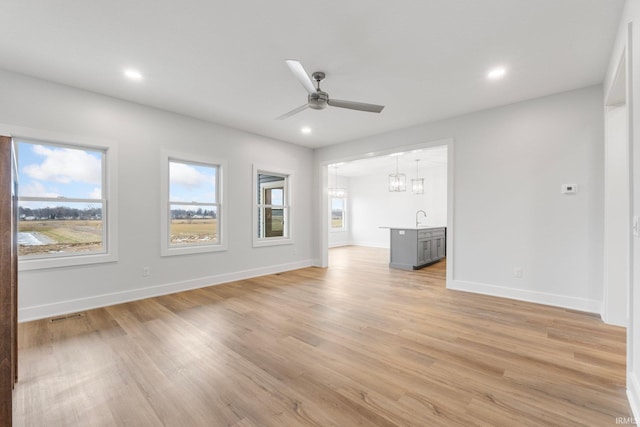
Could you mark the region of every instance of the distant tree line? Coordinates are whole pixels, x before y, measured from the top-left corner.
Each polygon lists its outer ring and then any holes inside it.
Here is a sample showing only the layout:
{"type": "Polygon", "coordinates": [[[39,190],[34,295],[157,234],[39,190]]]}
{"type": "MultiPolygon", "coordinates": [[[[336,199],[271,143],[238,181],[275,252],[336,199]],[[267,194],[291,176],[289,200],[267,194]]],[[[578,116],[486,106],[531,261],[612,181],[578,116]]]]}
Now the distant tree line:
{"type": "Polygon", "coordinates": [[[183,209],[171,209],[171,219],[182,219],[205,218],[216,218],[217,216],[215,210],[210,210],[199,208],[196,211],[183,209]]]}
{"type": "Polygon", "coordinates": [[[101,219],[102,213],[102,209],[100,208],[89,207],[82,209],[74,208],[63,206],[53,207],[33,208],[19,206],[19,216],[21,219],[32,220],[56,220],[67,219],[82,220],[101,219]]]}
{"type": "MultiPolygon", "coordinates": [[[[32,208],[19,206],[19,217],[24,220],[60,220],[64,219],[83,220],[101,219],[102,215],[102,208],[88,207],[83,209],[73,208],[65,206],[37,208],[32,208]]],[[[196,211],[183,209],[171,209],[171,219],[217,218],[215,210],[210,210],[199,208],[196,211]]]]}

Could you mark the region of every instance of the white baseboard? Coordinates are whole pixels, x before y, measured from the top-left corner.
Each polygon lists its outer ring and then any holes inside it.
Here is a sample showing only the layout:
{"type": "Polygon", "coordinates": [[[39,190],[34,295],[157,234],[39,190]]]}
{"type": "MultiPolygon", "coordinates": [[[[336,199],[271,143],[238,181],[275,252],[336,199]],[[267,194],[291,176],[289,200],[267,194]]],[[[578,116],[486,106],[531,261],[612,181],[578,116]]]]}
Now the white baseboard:
{"type": "Polygon", "coordinates": [[[609,315],[609,314],[603,307],[603,311],[600,313],[603,321],[603,322],[611,325],[623,327],[627,328],[628,326],[628,321],[626,318],[624,319],[620,317],[617,313],[612,314],[614,315],[609,315]]]}
{"type": "Polygon", "coordinates": [[[340,247],[349,246],[353,245],[349,242],[337,242],[335,243],[330,243],[328,246],[328,248],[333,248],[340,247]]]}
{"type": "Polygon", "coordinates": [[[389,249],[389,245],[388,243],[386,244],[377,242],[357,241],[352,241],[350,244],[354,246],[372,247],[376,248],[380,248],[389,249]]]}
{"type": "Polygon", "coordinates": [[[287,271],[313,266],[313,260],[302,261],[254,269],[222,274],[184,281],[164,284],[83,298],[58,302],[50,304],[20,308],[18,314],[19,322],[23,322],[56,316],[143,299],[194,289],[205,287],[272,274],[287,271]]]}
{"type": "Polygon", "coordinates": [[[634,419],[638,422],[640,422],[640,385],[634,372],[629,372],[627,375],[627,395],[630,407],[631,407],[634,419]]]}
{"type": "Polygon", "coordinates": [[[593,313],[600,314],[601,310],[601,303],[600,301],[549,293],[526,290],[481,283],[457,280],[447,281],[447,288],[450,289],[470,292],[524,301],[553,306],[593,313]]]}

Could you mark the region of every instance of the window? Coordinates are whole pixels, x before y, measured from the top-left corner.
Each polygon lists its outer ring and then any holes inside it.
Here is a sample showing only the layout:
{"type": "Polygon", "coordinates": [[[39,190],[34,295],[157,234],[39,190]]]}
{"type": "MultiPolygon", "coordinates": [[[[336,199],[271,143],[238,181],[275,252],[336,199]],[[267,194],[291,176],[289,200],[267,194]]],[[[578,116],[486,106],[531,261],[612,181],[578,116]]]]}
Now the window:
{"type": "Polygon", "coordinates": [[[342,197],[332,197],[330,200],[330,207],[331,211],[330,220],[331,221],[330,226],[331,231],[341,231],[346,229],[346,218],[345,214],[346,208],[346,198],[342,197]]]}
{"type": "Polygon", "coordinates": [[[113,239],[115,224],[111,217],[112,207],[109,202],[109,183],[107,179],[107,159],[108,147],[71,145],[18,138],[14,138],[17,148],[18,172],[18,251],[21,270],[111,261],[117,260],[113,239]]]}
{"type": "Polygon", "coordinates": [[[227,249],[223,243],[222,221],[223,221],[221,184],[222,180],[223,162],[211,160],[205,162],[188,160],[189,156],[171,154],[165,153],[163,157],[163,180],[166,184],[163,201],[162,255],[174,255],[215,251],[227,249]]]}
{"type": "Polygon", "coordinates": [[[290,174],[279,172],[271,172],[254,167],[254,177],[255,187],[254,198],[255,202],[254,231],[254,246],[263,246],[292,243],[291,237],[290,194],[290,174]]]}

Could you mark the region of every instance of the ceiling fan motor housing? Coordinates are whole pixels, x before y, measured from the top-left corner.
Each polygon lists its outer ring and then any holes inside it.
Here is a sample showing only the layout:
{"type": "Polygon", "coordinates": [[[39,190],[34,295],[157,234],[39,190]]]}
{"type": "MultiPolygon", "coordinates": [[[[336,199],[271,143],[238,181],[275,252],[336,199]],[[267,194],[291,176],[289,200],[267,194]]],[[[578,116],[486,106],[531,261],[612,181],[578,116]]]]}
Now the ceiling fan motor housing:
{"type": "Polygon", "coordinates": [[[312,109],[319,110],[325,109],[327,107],[327,103],[329,99],[328,93],[323,91],[319,90],[316,92],[308,95],[308,107],[312,109]]]}
{"type": "Polygon", "coordinates": [[[285,114],[276,118],[278,120],[282,120],[307,109],[322,110],[328,106],[375,113],[380,113],[385,106],[359,102],[331,99],[328,94],[320,89],[320,83],[326,78],[325,72],[317,71],[311,74],[312,80],[299,61],[293,60],[286,60],[287,65],[295,77],[302,85],[308,93],[308,103],[292,110],[285,114]]]}

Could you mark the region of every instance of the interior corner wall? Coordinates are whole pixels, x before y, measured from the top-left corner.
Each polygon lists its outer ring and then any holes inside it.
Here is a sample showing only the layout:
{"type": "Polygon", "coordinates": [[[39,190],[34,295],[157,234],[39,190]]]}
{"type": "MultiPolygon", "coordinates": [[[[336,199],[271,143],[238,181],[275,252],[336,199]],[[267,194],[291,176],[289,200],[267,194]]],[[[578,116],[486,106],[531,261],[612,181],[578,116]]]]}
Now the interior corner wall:
{"type": "Polygon", "coordinates": [[[602,86],[598,85],[412,127],[315,150],[316,169],[326,162],[362,156],[368,153],[451,138],[455,141],[453,181],[453,224],[447,224],[453,231],[453,273],[448,287],[565,307],[599,313],[602,299],[603,261],[603,177],[604,127],[602,86]],[[574,195],[561,194],[561,184],[578,184],[578,193],[574,195]],[[513,277],[516,266],[522,268],[522,278],[513,277]]]}
{"type": "MultiPolygon", "coordinates": [[[[630,159],[632,212],[632,216],[640,216],[640,118],[638,114],[640,102],[640,74],[635,64],[640,60],[640,0],[627,0],[619,23],[617,36],[610,57],[608,70],[604,83],[604,88],[610,88],[615,78],[616,70],[622,54],[626,49],[627,59],[627,105],[629,117],[628,128],[631,144],[630,150],[632,154],[630,159]]],[[[636,420],[640,420],[640,339],[639,335],[640,331],[640,238],[636,236],[631,236],[631,248],[632,256],[630,273],[631,277],[629,301],[629,325],[627,329],[627,395],[636,420]]],[[[602,104],[605,102],[603,97],[602,104]]]]}
{"type": "Polygon", "coordinates": [[[118,144],[119,262],[19,272],[20,321],[55,315],[100,306],[312,265],[312,198],[309,190],[312,186],[313,150],[306,148],[172,113],[5,71],[0,71],[0,123],[87,138],[112,140],[118,144]],[[228,193],[226,198],[228,250],[221,252],[165,257],[160,257],[160,153],[162,149],[228,160],[228,193]],[[292,223],[294,244],[256,248],[252,247],[252,164],[257,162],[293,171],[293,199],[295,203],[295,217],[292,223]],[[142,277],[143,266],[150,269],[150,277],[142,277]]]}

